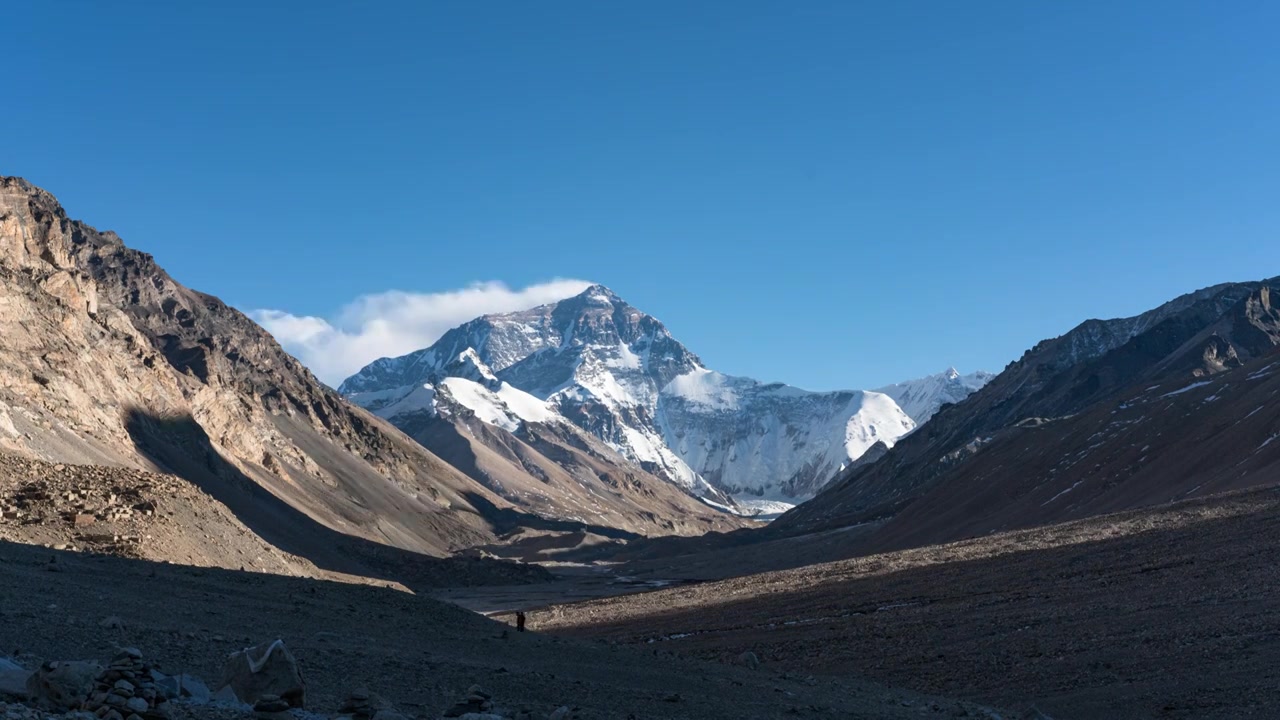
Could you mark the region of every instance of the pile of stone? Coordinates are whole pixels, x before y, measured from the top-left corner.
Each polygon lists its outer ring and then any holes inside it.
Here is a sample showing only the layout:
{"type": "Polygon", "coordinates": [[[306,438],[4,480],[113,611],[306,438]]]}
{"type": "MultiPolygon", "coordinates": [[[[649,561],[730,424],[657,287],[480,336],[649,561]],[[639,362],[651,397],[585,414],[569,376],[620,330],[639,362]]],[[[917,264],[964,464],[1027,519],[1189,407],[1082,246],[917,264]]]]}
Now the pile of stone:
{"type": "Polygon", "coordinates": [[[381,709],[377,698],[364,689],[358,689],[352,693],[342,704],[339,709],[339,714],[358,720],[370,720],[381,709]]]}
{"type": "Polygon", "coordinates": [[[0,518],[28,522],[39,519],[39,515],[35,514],[36,508],[49,503],[52,499],[47,485],[40,482],[27,482],[18,487],[14,493],[4,502],[3,510],[0,514],[0,518]]]}
{"type": "Polygon", "coordinates": [[[292,717],[289,713],[290,704],[278,696],[271,694],[264,694],[253,705],[255,716],[259,720],[288,720],[292,717]]]}
{"type": "Polygon", "coordinates": [[[41,463],[36,461],[7,460],[5,472],[0,478],[0,522],[13,521],[22,524],[46,524],[59,518],[72,528],[84,530],[99,522],[138,525],[157,515],[158,507],[154,498],[163,494],[171,488],[163,478],[116,468],[41,463]],[[31,479],[10,485],[5,480],[11,481],[23,475],[31,479]]]}
{"type": "Polygon", "coordinates": [[[398,712],[393,704],[379,696],[371,693],[364,689],[358,689],[350,694],[340,707],[338,716],[339,720],[347,719],[354,720],[408,720],[407,716],[398,712]]]}
{"type": "Polygon", "coordinates": [[[170,708],[164,692],[159,688],[151,667],[143,661],[141,652],[134,648],[125,648],[113,658],[110,664],[97,678],[92,692],[82,706],[101,720],[167,720],[171,717],[170,708]]]}
{"type": "Polygon", "coordinates": [[[468,715],[487,715],[493,707],[490,694],[486,692],[478,685],[473,685],[467,692],[465,696],[451,707],[445,711],[443,718],[461,718],[468,715]]]}

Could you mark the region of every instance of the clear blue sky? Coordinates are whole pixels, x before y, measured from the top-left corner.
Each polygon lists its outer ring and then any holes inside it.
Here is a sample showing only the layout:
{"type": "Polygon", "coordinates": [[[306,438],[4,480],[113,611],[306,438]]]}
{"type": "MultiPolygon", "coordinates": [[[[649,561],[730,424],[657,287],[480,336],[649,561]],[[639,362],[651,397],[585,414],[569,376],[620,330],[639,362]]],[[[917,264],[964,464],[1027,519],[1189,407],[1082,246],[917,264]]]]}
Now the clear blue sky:
{"type": "Polygon", "coordinates": [[[0,173],[24,176],[57,194],[71,213],[151,253],[180,280],[239,306],[329,317],[358,296],[393,289],[431,293],[496,279],[516,288],[562,276],[602,282],[661,319],[714,369],[818,389],[873,386],[956,366],[997,370],[1039,339],[1059,334],[1087,317],[1132,314],[1208,283],[1280,274],[1280,56],[1276,43],[1280,4],[1272,2],[703,2],[107,3],[56,1],[7,6],[0,40],[5,50],[0,173]]]}

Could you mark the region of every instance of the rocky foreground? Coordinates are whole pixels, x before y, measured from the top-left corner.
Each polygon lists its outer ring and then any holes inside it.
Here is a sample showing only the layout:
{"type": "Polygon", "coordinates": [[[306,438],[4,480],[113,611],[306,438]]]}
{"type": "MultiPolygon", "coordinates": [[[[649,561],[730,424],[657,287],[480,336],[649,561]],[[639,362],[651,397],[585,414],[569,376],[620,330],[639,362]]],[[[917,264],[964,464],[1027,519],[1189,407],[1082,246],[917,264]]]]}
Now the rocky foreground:
{"type": "MultiPolygon", "coordinates": [[[[277,526],[262,527],[259,534],[242,522],[242,516],[202,488],[182,477],[121,467],[41,462],[0,452],[0,541],[40,545],[55,549],[98,553],[162,562],[358,582],[372,582],[404,588],[498,583],[515,584],[543,581],[550,576],[539,567],[461,557],[432,558],[326,530],[297,512],[281,517],[277,526]],[[314,535],[312,542],[325,541],[324,549],[302,555],[266,541],[263,535],[280,540],[301,534],[314,535]]],[[[264,495],[263,505],[275,499],[264,495]]]]}
{"type": "MultiPolygon", "coordinates": [[[[122,701],[111,697],[119,681],[101,671],[118,668],[134,694],[116,693],[126,703],[141,695],[154,717],[138,712],[140,720],[335,718],[343,716],[384,720],[470,716],[471,720],[677,718],[740,720],[744,718],[1000,718],[980,705],[927,696],[849,677],[789,673],[765,659],[757,663],[707,661],[680,657],[660,647],[629,648],[613,644],[551,637],[539,632],[544,616],[532,612],[526,633],[462,609],[401,590],[307,578],[184,566],[0,542],[0,650],[28,676],[56,663],[97,663],[102,670],[83,673],[82,691],[64,695],[67,704],[38,711],[39,699],[9,697],[0,717],[104,720],[122,701]],[[269,647],[279,639],[295,661],[300,693],[287,684],[258,688],[257,695],[240,693],[227,678],[231,657],[247,648],[269,647]],[[187,692],[155,701],[180,676],[187,692]],[[146,672],[118,665],[137,660],[146,664],[149,679],[133,682],[146,672]]],[[[139,720],[120,709],[121,720],[139,720]]]]}

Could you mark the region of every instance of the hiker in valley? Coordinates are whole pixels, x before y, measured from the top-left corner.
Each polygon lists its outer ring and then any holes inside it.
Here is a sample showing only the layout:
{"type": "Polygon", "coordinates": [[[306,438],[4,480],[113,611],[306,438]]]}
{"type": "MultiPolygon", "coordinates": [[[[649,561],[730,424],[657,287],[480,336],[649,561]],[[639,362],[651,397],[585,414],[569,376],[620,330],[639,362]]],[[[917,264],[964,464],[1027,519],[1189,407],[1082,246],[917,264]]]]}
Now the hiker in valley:
{"type": "Polygon", "coordinates": [[[516,616],[516,621],[517,629],[520,633],[525,631],[526,618],[524,611],[517,611],[516,616]]]}

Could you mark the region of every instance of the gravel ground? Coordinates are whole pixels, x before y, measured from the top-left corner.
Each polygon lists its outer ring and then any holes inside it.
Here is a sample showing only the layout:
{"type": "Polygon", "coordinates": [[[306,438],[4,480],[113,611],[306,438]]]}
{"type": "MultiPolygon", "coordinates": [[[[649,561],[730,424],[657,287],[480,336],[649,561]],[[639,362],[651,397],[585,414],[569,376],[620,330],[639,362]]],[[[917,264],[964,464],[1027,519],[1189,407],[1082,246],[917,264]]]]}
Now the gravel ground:
{"type": "MultiPolygon", "coordinates": [[[[527,705],[544,716],[563,704],[579,708],[580,718],[909,718],[992,717],[979,706],[890,689],[870,681],[791,674],[767,663],[757,669],[676,656],[661,647],[636,648],[529,633],[505,632],[507,626],[456,607],[403,591],[378,587],[82,554],[13,543],[0,543],[0,652],[13,653],[27,665],[49,659],[107,659],[121,646],[135,646],[168,673],[187,672],[206,679],[218,678],[225,655],[252,643],[281,637],[296,656],[308,685],[308,710],[332,715],[349,692],[361,686],[384,696],[410,717],[436,718],[474,683],[486,688],[500,709],[527,705]],[[108,615],[122,619],[121,629],[100,626],[108,615]]],[[[221,711],[195,709],[219,717],[221,711]]]]}
{"type": "Polygon", "coordinates": [[[980,539],[544,609],[534,613],[543,629],[566,636],[672,649],[688,657],[719,658],[750,650],[773,667],[823,675],[872,677],[888,684],[1024,710],[1033,706],[1055,718],[1137,718],[1280,717],[1280,596],[1275,592],[1280,576],[1280,490],[1273,488],[1224,495],[1141,511],[980,539]]]}

